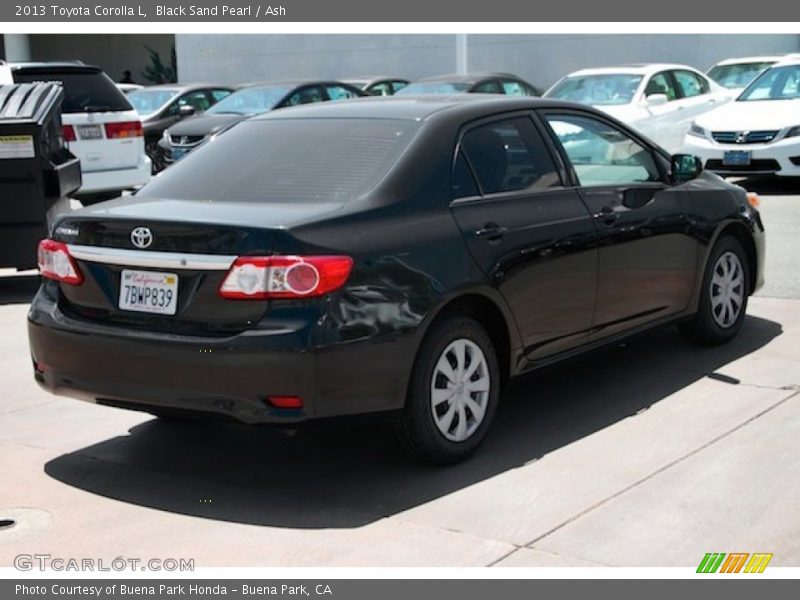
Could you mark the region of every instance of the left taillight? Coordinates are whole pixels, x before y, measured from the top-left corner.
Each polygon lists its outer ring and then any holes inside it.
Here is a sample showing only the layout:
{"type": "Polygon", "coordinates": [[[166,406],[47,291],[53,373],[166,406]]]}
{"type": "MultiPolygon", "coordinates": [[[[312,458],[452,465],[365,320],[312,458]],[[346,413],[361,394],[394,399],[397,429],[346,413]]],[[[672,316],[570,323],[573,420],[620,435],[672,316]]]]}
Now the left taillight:
{"type": "Polygon", "coordinates": [[[220,287],[219,294],[222,298],[243,300],[252,299],[297,299],[321,296],[341,288],[349,277],[353,263],[352,258],[347,256],[285,256],[251,257],[246,256],[237,258],[220,287]]]}
{"type": "Polygon", "coordinates": [[[68,284],[73,285],[81,285],[83,282],[83,277],[79,268],[70,253],[66,244],[49,239],[45,239],[39,243],[38,252],[38,263],[40,274],[44,277],[68,284]]]}
{"type": "Polygon", "coordinates": [[[105,126],[106,138],[111,139],[138,137],[143,137],[143,129],[140,121],[129,121],[127,122],[118,122],[106,123],[105,126]]]}

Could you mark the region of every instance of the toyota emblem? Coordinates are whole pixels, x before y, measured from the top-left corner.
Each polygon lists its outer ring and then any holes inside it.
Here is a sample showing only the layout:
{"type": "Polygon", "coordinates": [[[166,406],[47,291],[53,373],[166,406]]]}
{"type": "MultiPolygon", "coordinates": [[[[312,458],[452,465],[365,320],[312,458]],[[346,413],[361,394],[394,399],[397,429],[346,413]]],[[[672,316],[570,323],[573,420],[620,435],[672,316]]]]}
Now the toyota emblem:
{"type": "Polygon", "coordinates": [[[130,237],[132,244],[138,248],[143,249],[149,247],[153,241],[153,235],[151,231],[148,227],[137,227],[132,230],[130,237]]]}

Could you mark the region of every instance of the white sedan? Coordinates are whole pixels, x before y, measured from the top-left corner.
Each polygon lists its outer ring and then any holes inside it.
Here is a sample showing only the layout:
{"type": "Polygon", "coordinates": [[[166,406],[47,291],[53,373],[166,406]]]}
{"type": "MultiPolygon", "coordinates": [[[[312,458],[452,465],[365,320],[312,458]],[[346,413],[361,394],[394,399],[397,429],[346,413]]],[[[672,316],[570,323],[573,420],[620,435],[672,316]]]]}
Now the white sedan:
{"type": "Polygon", "coordinates": [[[699,156],[703,161],[705,168],[722,175],[759,175],[800,176],[800,58],[793,58],[776,64],[757,77],[736,100],[695,120],[685,138],[684,152],[699,156]]]}
{"type": "Polygon", "coordinates": [[[670,152],[675,153],[681,149],[685,133],[694,119],[731,99],[731,94],[699,71],[688,66],[673,64],[648,64],[611,68],[584,69],[570,74],[559,81],[545,93],[544,97],[573,101],[591,105],[632,126],[670,152]]]}

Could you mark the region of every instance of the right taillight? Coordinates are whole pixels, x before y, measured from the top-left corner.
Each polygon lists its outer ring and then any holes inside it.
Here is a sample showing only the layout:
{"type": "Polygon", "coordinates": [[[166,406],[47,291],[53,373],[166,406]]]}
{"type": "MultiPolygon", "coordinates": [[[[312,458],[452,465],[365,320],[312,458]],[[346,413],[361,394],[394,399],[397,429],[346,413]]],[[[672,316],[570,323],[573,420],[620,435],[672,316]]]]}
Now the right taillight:
{"type": "Polygon", "coordinates": [[[344,256],[285,256],[251,257],[246,256],[237,258],[219,289],[220,296],[230,299],[296,299],[320,296],[341,288],[349,277],[353,263],[352,257],[344,256]]]}
{"type": "Polygon", "coordinates": [[[73,142],[77,140],[74,127],[71,125],[62,125],[62,133],[63,137],[66,142],[73,142]]]}
{"type": "Polygon", "coordinates": [[[83,277],[77,265],[72,257],[66,244],[49,239],[45,239],[39,243],[38,252],[38,264],[41,276],[71,285],[80,285],[83,281],[83,277]]]}

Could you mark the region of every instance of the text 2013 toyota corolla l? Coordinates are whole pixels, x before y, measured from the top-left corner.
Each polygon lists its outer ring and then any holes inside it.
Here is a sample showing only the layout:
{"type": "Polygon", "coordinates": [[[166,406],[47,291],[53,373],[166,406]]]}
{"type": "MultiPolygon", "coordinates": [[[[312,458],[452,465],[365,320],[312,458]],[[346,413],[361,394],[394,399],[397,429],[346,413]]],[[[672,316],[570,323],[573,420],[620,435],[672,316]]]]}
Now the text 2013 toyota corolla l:
{"type": "Polygon", "coordinates": [[[162,414],[174,410],[226,416],[245,423],[297,423],[336,416],[394,411],[400,442],[416,457],[440,464],[464,459],[482,442],[496,410],[501,386],[511,377],[671,321],[700,343],[722,343],[735,336],[742,323],[749,295],[761,285],[764,241],[760,217],[744,190],[700,169],[694,156],[670,156],[615,120],[590,108],[555,101],[478,96],[469,98],[379,98],[295,108],[245,121],[195,152],[132,196],[83,209],[59,219],[40,248],[42,283],[29,313],[29,334],[36,379],[48,390],[105,404],[162,414]]]}

